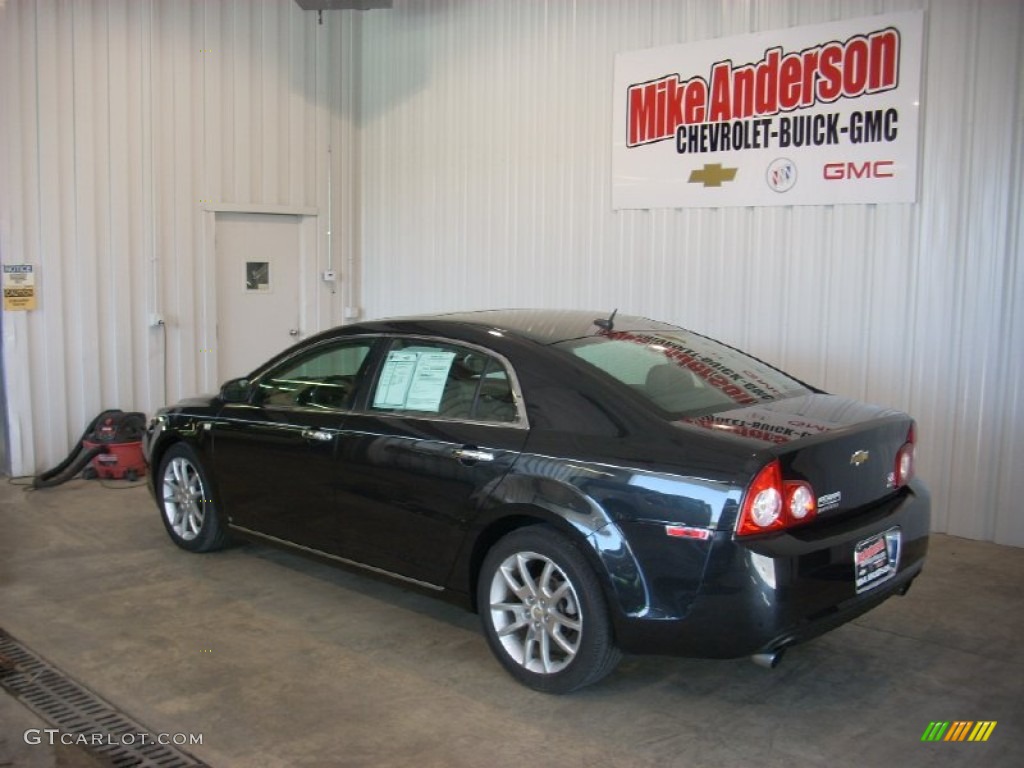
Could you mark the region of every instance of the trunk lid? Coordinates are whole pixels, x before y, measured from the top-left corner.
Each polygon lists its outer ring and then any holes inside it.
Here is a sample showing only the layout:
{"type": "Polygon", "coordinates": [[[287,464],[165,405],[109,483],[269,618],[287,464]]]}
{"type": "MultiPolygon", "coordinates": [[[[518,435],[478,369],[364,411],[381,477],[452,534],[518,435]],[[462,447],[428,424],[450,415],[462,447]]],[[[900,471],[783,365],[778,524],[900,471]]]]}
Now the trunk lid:
{"type": "Polygon", "coordinates": [[[827,517],[857,508],[891,495],[895,489],[895,470],[898,451],[906,443],[913,421],[906,413],[828,394],[810,394],[716,413],[677,422],[680,426],[697,427],[749,443],[754,450],[779,457],[785,480],[802,480],[810,483],[818,502],[818,517],[827,517]]]}

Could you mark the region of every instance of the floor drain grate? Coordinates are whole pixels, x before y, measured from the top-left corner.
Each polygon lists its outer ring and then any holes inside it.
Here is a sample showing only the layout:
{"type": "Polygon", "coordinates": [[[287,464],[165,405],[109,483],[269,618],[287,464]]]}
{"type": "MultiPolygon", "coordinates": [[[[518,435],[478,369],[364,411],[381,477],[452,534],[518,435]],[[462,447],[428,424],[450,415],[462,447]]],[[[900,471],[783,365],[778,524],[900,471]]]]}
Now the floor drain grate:
{"type": "Polygon", "coordinates": [[[136,722],[35,654],[5,632],[0,629],[0,686],[42,718],[64,733],[73,735],[75,744],[120,768],[206,768],[205,764],[186,752],[172,745],[159,743],[156,733],[136,722]]]}

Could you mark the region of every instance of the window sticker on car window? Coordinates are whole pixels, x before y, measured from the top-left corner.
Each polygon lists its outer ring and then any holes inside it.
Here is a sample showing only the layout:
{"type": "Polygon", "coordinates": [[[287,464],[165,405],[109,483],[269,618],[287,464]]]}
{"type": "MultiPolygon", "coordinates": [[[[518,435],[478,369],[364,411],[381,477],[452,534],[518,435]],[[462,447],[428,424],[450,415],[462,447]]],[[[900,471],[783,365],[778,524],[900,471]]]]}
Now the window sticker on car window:
{"type": "Polygon", "coordinates": [[[381,408],[404,408],[418,356],[415,352],[390,351],[385,362],[374,398],[374,407],[381,408]]]}
{"type": "Polygon", "coordinates": [[[407,350],[390,350],[385,361],[374,399],[374,408],[439,412],[442,396],[455,355],[454,351],[433,350],[413,351],[407,350]]]}

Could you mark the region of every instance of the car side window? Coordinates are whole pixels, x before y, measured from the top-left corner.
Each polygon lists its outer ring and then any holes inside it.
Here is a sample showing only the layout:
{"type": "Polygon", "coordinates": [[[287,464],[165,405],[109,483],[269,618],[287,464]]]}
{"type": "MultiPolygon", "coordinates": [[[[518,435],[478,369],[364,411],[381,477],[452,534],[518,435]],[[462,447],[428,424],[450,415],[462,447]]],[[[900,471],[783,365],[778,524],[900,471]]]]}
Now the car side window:
{"type": "Polygon", "coordinates": [[[500,360],[481,351],[453,344],[412,339],[396,339],[391,343],[383,359],[377,383],[369,404],[372,411],[487,422],[511,423],[517,421],[518,413],[508,372],[500,360]]]}
{"type": "Polygon", "coordinates": [[[331,345],[314,351],[297,360],[292,360],[259,381],[259,403],[267,406],[343,410],[351,408],[358,383],[373,345],[374,339],[360,339],[331,345]]]}

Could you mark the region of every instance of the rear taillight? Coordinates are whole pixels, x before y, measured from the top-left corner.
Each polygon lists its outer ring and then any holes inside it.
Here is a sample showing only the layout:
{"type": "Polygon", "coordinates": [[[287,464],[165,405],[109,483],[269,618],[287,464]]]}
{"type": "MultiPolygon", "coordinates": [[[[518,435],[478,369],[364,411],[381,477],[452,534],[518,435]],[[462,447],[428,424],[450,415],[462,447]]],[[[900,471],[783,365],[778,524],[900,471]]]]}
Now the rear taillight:
{"type": "Polygon", "coordinates": [[[786,490],[787,510],[794,521],[803,521],[816,513],[816,500],[810,485],[803,482],[786,482],[784,486],[786,490]]]}
{"type": "Polygon", "coordinates": [[[908,432],[907,441],[897,452],[894,470],[894,487],[899,488],[909,483],[914,478],[915,464],[915,455],[916,435],[915,426],[912,424],[908,432]]]}
{"type": "Polygon", "coordinates": [[[763,467],[755,477],[745,494],[736,530],[738,535],[751,535],[780,530],[809,521],[816,515],[816,498],[812,488],[808,483],[799,481],[783,481],[780,463],[776,460],[763,467]]]}

